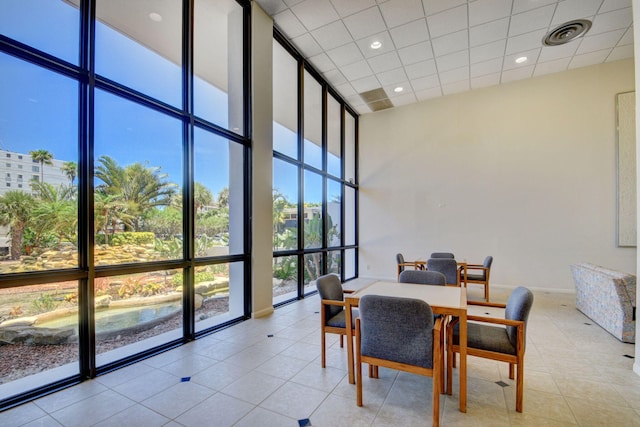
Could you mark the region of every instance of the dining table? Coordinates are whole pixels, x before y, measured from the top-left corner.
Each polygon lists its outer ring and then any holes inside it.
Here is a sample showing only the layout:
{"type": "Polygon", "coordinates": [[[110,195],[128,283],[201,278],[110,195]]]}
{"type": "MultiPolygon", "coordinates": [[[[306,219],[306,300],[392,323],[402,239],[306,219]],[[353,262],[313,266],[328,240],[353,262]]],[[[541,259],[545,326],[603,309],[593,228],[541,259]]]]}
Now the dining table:
{"type": "Polygon", "coordinates": [[[444,286],[403,283],[387,281],[376,281],[353,292],[345,295],[345,310],[347,338],[348,374],[350,383],[355,384],[354,361],[352,309],[358,306],[360,297],[367,295],[393,296],[423,300],[429,304],[434,314],[438,314],[446,316],[454,316],[459,318],[460,332],[460,338],[459,395],[461,412],[466,412],[467,382],[467,298],[466,287],[444,286]]]}

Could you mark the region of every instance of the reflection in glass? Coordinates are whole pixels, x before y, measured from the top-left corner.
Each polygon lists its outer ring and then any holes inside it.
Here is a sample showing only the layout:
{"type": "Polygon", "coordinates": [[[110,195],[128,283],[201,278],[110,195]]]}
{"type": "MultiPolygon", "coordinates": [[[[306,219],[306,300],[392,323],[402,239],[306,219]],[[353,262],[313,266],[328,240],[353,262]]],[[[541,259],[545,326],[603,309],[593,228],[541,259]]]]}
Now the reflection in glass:
{"type": "Polygon", "coordinates": [[[182,180],[182,129],[180,121],[153,110],[96,89],[95,161],[95,217],[96,265],[106,265],[182,258],[182,202],[180,184],[182,180]]]}
{"type": "Polygon", "coordinates": [[[342,201],[341,190],[342,186],[339,182],[329,179],[328,178],[327,183],[327,244],[329,247],[336,246],[340,246],[341,242],[341,219],[342,201]]]}
{"type": "Polygon", "coordinates": [[[355,197],[356,193],[354,188],[345,185],[345,219],[344,234],[345,232],[344,241],[344,245],[355,245],[356,241],[355,237],[356,221],[356,202],[355,197]]]}
{"type": "Polygon", "coordinates": [[[304,248],[317,248],[322,247],[323,241],[322,195],[322,179],[321,175],[309,171],[305,171],[304,178],[304,207],[303,214],[304,248]]]}
{"type": "Polygon", "coordinates": [[[182,14],[182,2],[178,0],[165,0],[161,2],[142,2],[103,0],[96,0],[95,65],[98,74],[174,106],[181,107],[181,84],[182,46],[181,42],[182,14]]]}
{"type": "Polygon", "coordinates": [[[196,332],[213,327],[243,314],[243,293],[244,285],[243,262],[216,264],[196,267],[194,280],[195,284],[195,308],[196,332]]]}
{"type": "Polygon", "coordinates": [[[274,38],[273,47],[273,92],[275,95],[273,98],[273,115],[274,119],[273,130],[273,144],[274,150],[295,159],[298,159],[298,139],[297,135],[298,129],[298,113],[297,109],[298,105],[297,92],[298,85],[297,68],[297,62],[274,38]]]}
{"type": "Polygon", "coordinates": [[[77,374],[79,369],[78,360],[78,282],[70,281],[4,289],[0,289],[0,355],[0,400],[45,384],[77,374]],[[65,318],[65,323],[55,323],[65,318]]]}
{"type": "Polygon", "coordinates": [[[0,274],[38,270],[74,268],[78,266],[77,233],[78,206],[77,202],[78,114],[77,100],[78,94],[78,84],[67,78],[6,55],[0,53],[0,175],[3,179],[0,188],[0,254],[8,256],[9,260],[0,261],[0,274]]]}
{"type": "Polygon", "coordinates": [[[96,278],[94,283],[95,305],[96,350],[98,365],[105,364],[152,348],[181,337],[182,333],[182,291],[183,279],[181,270],[163,270],[144,273],[110,277],[96,278]]]}
{"type": "Polygon", "coordinates": [[[316,290],[315,285],[315,280],[323,274],[322,268],[323,258],[323,254],[318,252],[319,253],[305,254],[304,257],[304,294],[311,292],[316,290]]]}
{"type": "Polygon", "coordinates": [[[298,168],[294,165],[278,159],[274,158],[273,163],[273,244],[274,250],[293,249],[297,249],[298,211],[298,206],[297,202],[298,196],[298,168]]]}
{"type": "Polygon", "coordinates": [[[343,265],[344,270],[345,280],[348,280],[356,277],[356,249],[346,249],[345,252],[345,259],[343,265]]]}
{"type": "Polygon", "coordinates": [[[194,111],[196,115],[239,134],[243,134],[243,56],[243,14],[241,6],[234,0],[196,0],[194,6],[194,111]]]}
{"type": "Polygon", "coordinates": [[[341,251],[328,251],[327,266],[327,273],[334,273],[340,275],[342,269],[341,256],[341,251]]]}
{"type": "Polygon", "coordinates": [[[318,169],[322,169],[322,89],[319,83],[306,71],[304,73],[304,161],[305,163],[318,169]]]}
{"type": "Polygon", "coordinates": [[[341,105],[332,96],[328,96],[327,113],[327,172],[332,175],[341,178],[341,174],[341,105]]]}
{"type": "Polygon", "coordinates": [[[294,298],[297,296],[298,265],[298,256],[285,256],[281,257],[273,257],[273,299],[275,303],[294,298]]]}
{"type": "Polygon", "coordinates": [[[346,112],[345,117],[345,155],[344,164],[345,172],[344,179],[352,184],[356,184],[356,143],[356,122],[354,117],[350,114],[346,112]]]}

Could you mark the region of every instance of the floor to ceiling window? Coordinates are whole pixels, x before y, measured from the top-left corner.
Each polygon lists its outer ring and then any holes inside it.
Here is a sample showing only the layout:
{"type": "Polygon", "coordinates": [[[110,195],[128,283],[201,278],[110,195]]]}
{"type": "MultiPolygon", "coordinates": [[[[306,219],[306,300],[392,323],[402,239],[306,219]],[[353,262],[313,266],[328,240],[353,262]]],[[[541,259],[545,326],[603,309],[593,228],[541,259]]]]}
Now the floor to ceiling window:
{"type": "Polygon", "coordinates": [[[185,342],[249,315],[249,271],[248,159],[250,146],[248,103],[248,0],[7,0],[0,3],[0,172],[0,263],[0,410],[15,404],[185,342]]]}
{"type": "Polygon", "coordinates": [[[274,75],[273,134],[273,298],[276,305],[315,291],[315,278],[327,273],[336,273],[345,281],[357,277],[357,177],[356,173],[357,115],[342,100],[276,31],[273,51],[274,75]]]}

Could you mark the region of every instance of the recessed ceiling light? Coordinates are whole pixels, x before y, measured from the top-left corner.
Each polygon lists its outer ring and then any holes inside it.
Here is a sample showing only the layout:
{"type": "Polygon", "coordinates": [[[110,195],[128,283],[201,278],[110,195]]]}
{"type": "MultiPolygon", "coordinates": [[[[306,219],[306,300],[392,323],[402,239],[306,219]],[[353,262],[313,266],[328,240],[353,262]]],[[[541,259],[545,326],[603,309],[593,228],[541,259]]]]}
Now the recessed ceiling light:
{"type": "Polygon", "coordinates": [[[403,91],[404,90],[403,87],[399,86],[395,88],[394,87],[394,92],[398,93],[403,91]]]}
{"type": "Polygon", "coordinates": [[[370,47],[373,49],[378,49],[382,47],[382,43],[379,41],[375,41],[371,43],[370,47]]]}
{"type": "Polygon", "coordinates": [[[519,64],[526,62],[528,58],[525,56],[521,56],[523,57],[519,57],[515,59],[515,62],[519,64]]]}
{"type": "Polygon", "coordinates": [[[152,12],[148,14],[149,18],[150,19],[155,22],[161,22],[163,18],[162,17],[161,15],[155,12],[152,12]]]}

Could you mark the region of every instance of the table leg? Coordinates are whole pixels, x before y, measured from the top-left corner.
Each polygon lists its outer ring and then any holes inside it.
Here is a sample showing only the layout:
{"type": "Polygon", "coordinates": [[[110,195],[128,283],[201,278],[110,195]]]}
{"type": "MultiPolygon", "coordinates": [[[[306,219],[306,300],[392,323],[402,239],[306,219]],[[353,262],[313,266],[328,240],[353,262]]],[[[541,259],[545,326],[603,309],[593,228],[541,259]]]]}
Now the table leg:
{"type": "Polygon", "coordinates": [[[459,334],[460,364],[459,378],[460,385],[460,411],[466,414],[467,386],[467,317],[466,310],[459,316],[459,326],[460,324],[459,334]]]}
{"type": "Polygon", "coordinates": [[[352,309],[351,305],[346,298],[345,303],[345,319],[347,342],[348,371],[349,381],[350,384],[355,384],[354,369],[354,359],[353,338],[352,309]]]}

